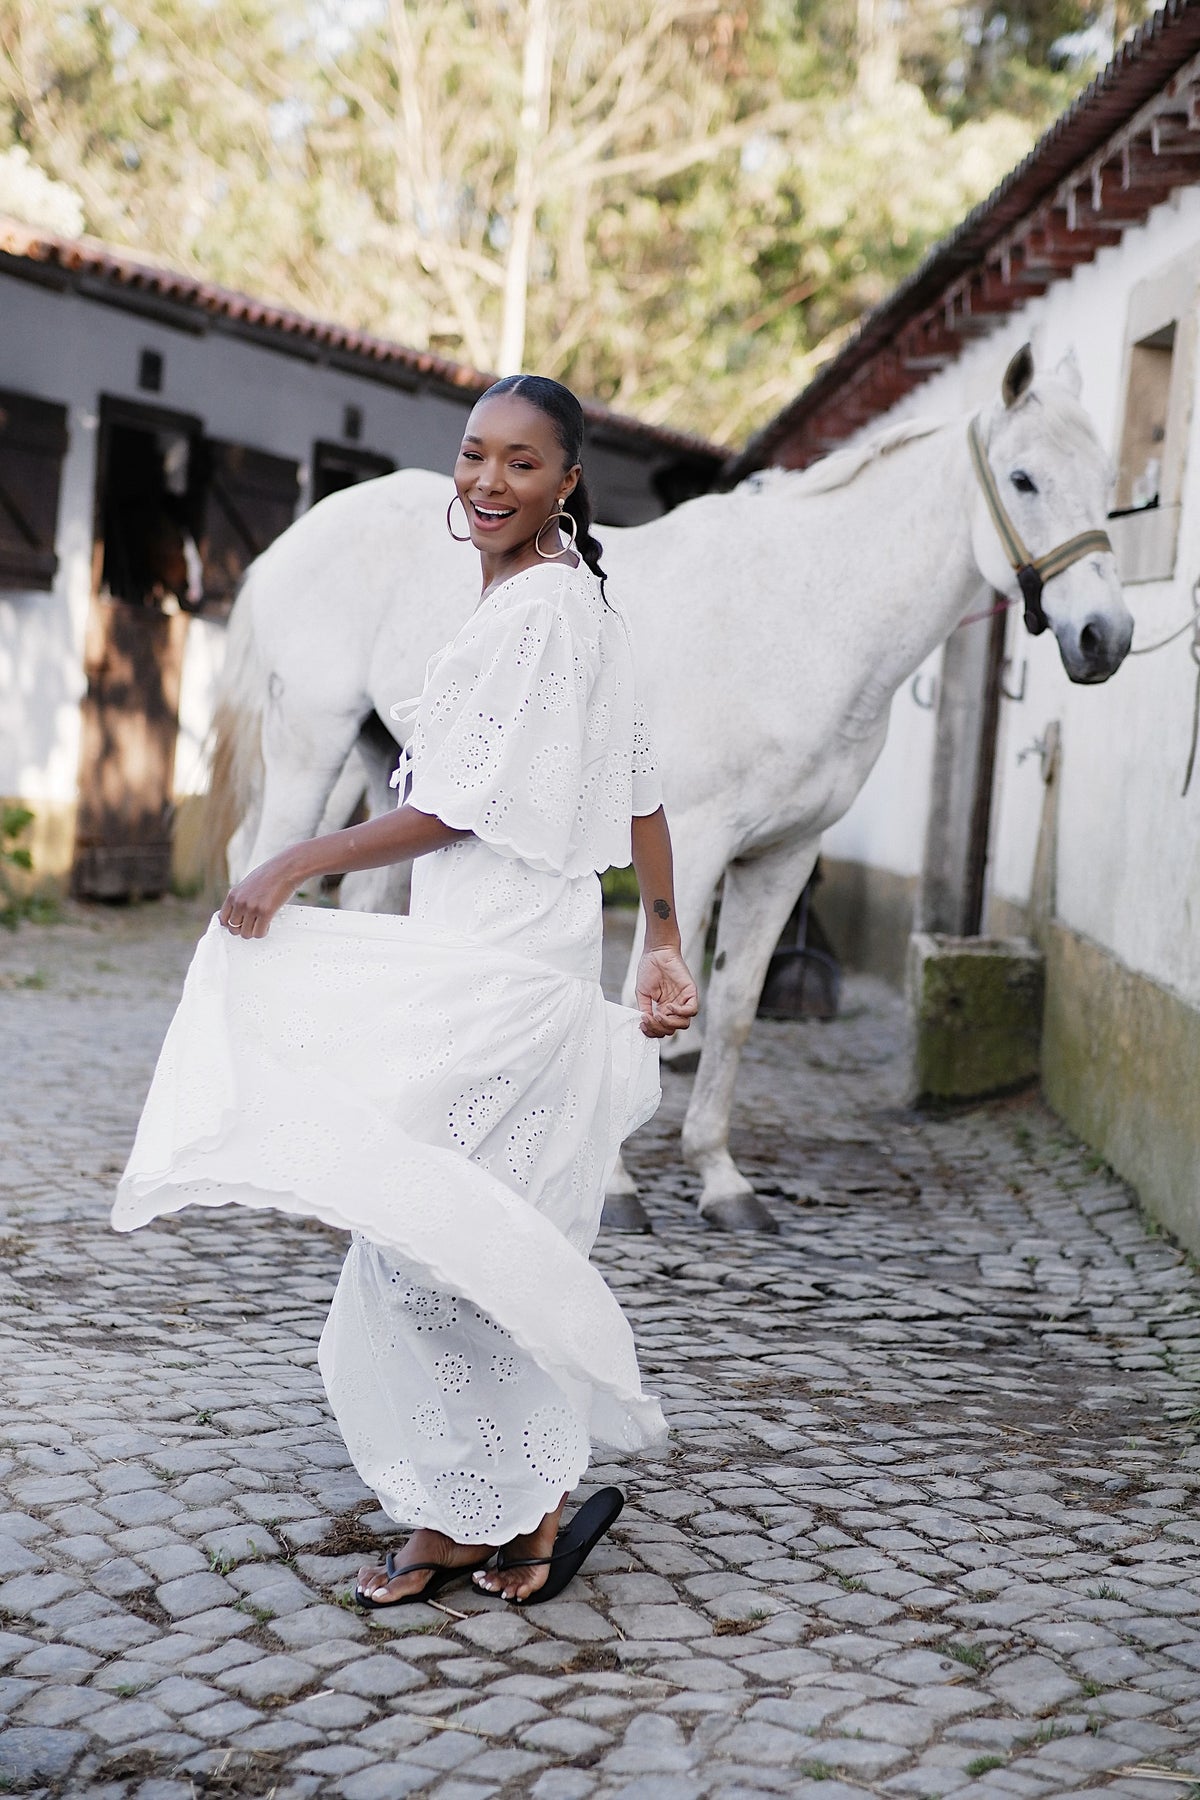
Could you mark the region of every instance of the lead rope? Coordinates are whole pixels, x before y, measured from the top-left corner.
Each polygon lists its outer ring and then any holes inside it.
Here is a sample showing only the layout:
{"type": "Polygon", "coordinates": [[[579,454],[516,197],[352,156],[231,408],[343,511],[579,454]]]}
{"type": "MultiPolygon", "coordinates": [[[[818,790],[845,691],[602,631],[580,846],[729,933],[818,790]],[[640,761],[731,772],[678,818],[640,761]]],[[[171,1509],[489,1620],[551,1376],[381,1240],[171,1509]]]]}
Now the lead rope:
{"type": "Polygon", "coordinates": [[[1189,749],[1181,798],[1187,798],[1196,766],[1198,744],[1200,740],[1200,575],[1193,584],[1191,614],[1183,624],[1155,643],[1129,650],[1129,656],[1152,654],[1168,646],[1189,631],[1193,633],[1190,654],[1197,671],[1189,749]]]}

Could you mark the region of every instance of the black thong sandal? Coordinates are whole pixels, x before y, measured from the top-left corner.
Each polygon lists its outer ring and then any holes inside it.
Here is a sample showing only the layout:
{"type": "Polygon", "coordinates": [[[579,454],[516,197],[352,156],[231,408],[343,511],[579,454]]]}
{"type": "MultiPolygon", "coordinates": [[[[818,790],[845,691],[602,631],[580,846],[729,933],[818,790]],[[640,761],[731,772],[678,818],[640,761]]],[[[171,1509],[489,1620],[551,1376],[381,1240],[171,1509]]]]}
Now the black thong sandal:
{"type": "Polygon", "coordinates": [[[491,1560],[492,1552],[474,1562],[453,1566],[441,1563],[417,1562],[396,1568],[394,1551],[389,1550],[384,1560],[389,1584],[403,1575],[420,1570],[432,1570],[428,1580],[419,1590],[390,1600],[376,1600],[356,1585],[353,1596],[358,1605],[367,1610],[376,1610],[428,1601],[453,1581],[470,1575],[474,1570],[483,1568],[491,1560]]]}
{"type": "Polygon", "coordinates": [[[540,1558],[507,1558],[501,1550],[493,1567],[499,1572],[524,1567],[548,1566],[550,1571],[545,1584],[524,1599],[512,1600],[510,1604],[528,1606],[549,1601],[558,1596],[579,1571],[595,1546],[615,1522],[623,1509],[624,1495],[614,1487],[607,1487],[598,1491],[579,1507],[567,1527],[559,1533],[552,1555],[540,1558]]]}

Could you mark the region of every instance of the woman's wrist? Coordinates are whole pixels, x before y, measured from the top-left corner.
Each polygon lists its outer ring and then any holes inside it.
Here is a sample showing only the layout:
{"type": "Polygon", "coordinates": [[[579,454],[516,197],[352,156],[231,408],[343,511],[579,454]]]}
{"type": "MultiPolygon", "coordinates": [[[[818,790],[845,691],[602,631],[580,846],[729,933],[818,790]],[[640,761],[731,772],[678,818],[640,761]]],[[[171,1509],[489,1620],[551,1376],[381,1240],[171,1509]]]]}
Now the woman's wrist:
{"type": "Polygon", "coordinates": [[[669,909],[666,916],[650,907],[645,909],[646,925],[644,944],[646,950],[670,949],[681,952],[681,939],[673,908],[669,909]]]}

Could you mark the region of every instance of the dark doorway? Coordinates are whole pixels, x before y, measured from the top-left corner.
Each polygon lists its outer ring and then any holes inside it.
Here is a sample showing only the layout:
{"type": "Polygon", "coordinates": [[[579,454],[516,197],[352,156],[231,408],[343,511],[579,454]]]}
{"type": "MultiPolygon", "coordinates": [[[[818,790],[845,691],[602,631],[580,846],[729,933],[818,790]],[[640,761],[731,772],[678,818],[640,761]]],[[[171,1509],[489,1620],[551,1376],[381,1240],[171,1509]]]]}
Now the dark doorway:
{"type": "Polygon", "coordinates": [[[200,559],[195,536],[202,506],[199,419],[118,400],[103,400],[95,504],[94,578],[85,651],[87,690],[82,709],[81,755],[73,891],[83,898],[120,899],[161,894],[170,882],[171,804],[179,695],[188,606],[200,602],[200,559]]]}
{"type": "Polygon", "coordinates": [[[316,504],[331,494],[374,478],[393,472],[395,464],[385,456],[339,444],[319,441],[314,445],[312,464],[312,504],[316,504]]]}

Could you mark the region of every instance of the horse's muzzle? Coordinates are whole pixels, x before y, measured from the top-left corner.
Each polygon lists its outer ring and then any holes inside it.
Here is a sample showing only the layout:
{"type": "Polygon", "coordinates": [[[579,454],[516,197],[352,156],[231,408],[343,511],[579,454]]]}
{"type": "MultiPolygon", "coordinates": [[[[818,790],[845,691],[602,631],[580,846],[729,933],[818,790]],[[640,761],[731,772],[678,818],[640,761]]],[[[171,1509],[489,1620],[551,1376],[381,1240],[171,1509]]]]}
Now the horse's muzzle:
{"type": "Polygon", "coordinates": [[[1059,639],[1059,647],[1067,677],[1075,684],[1097,684],[1108,680],[1120,667],[1128,652],[1132,638],[1132,620],[1116,622],[1100,614],[1094,614],[1076,631],[1063,632],[1059,639]]]}

